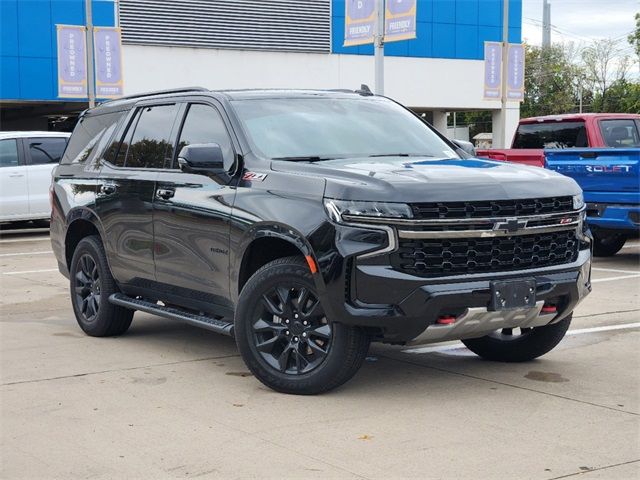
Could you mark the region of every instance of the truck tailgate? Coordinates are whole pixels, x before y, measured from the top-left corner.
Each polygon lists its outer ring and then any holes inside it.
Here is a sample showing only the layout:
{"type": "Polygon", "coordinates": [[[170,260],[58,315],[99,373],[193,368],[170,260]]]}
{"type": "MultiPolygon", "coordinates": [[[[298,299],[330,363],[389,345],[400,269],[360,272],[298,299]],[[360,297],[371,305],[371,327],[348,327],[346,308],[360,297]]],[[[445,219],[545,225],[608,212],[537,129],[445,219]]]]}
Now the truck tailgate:
{"type": "Polygon", "coordinates": [[[585,200],[589,202],[625,203],[638,203],[640,196],[640,148],[619,149],[609,148],[589,149],[551,149],[545,150],[545,159],[546,167],[573,178],[581,187],[585,194],[585,200]]]}
{"type": "Polygon", "coordinates": [[[544,153],[542,149],[488,149],[484,150],[476,150],[476,156],[482,158],[488,158],[493,160],[504,161],[540,167],[544,167],[544,153]]]}

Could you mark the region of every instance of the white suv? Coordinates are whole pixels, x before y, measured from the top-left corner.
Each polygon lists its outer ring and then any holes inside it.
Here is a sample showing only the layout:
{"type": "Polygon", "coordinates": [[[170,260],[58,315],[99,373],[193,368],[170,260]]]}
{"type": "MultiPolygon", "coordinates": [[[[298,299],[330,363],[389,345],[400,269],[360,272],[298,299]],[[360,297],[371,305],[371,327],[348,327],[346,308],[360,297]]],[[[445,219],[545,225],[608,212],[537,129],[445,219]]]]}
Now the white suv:
{"type": "Polygon", "coordinates": [[[49,187],[51,183],[51,173],[53,169],[59,162],[66,147],[70,134],[61,132],[0,132],[0,222],[5,222],[27,220],[46,220],[50,219],[49,187]]]}

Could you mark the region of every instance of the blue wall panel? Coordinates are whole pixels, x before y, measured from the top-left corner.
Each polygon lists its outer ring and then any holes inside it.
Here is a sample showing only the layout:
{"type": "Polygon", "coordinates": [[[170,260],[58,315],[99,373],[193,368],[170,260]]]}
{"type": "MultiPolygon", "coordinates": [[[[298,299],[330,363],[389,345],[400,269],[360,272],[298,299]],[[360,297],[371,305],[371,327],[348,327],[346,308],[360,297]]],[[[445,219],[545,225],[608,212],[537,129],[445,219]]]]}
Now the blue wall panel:
{"type": "Polygon", "coordinates": [[[0,0],[0,54],[3,56],[18,56],[18,43],[17,0],[0,0]]]}
{"type": "MultiPolygon", "coordinates": [[[[417,0],[417,39],[388,43],[385,47],[385,55],[436,58],[467,59],[482,60],[484,53],[484,41],[501,41],[502,27],[503,0],[417,0]]],[[[343,48],[344,34],[344,18],[345,0],[333,0],[332,7],[332,53],[370,55],[374,53],[372,45],[343,48]]],[[[522,7],[522,0],[509,0],[509,41],[513,43],[521,43],[522,7]]]]}
{"type": "MultiPolygon", "coordinates": [[[[458,0],[433,0],[433,23],[447,23],[454,24],[456,21],[456,5],[458,2],[458,0]]],[[[421,6],[419,0],[418,1],[417,8],[419,9],[421,6]]]]}
{"type": "Polygon", "coordinates": [[[457,0],[456,5],[456,25],[472,25],[477,26],[479,19],[479,0],[457,0]]]}
{"type": "Polygon", "coordinates": [[[27,0],[21,0],[18,4],[18,27],[19,55],[22,57],[50,57],[52,49],[51,36],[49,35],[51,27],[51,13],[50,2],[27,0]]]}
{"type": "MultiPolygon", "coordinates": [[[[56,24],[83,25],[85,21],[84,0],[0,0],[0,54],[0,68],[2,83],[0,94],[0,99],[31,100],[57,100],[57,62],[56,24]]],[[[93,0],[93,17],[95,26],[113,26],[115,22],[114,0],[93,0]]]]}
{"type": "Polygon", "coordinates": [[[2,56],[0,59],[1,63],[0,74],[0,99],[13,99],[19,97],[19,62],[17,56],[2,56]]]}

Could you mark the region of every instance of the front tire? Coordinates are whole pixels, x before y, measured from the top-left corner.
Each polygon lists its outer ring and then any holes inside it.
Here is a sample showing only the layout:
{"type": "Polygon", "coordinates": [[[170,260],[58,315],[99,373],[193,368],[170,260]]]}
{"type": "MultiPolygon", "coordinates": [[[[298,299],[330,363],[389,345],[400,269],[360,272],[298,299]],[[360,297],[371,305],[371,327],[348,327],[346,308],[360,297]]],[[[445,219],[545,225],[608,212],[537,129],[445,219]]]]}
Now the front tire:
{"type": "Polygon", "coordinates": [[[82,239],[76,247],[70,267],[70,289],[72,303],[77,322],[84,332],[91,336],[100,337],[122,335],[127,331],[131,323],[134,311],[111,304],[108,299],[110,295],[119,291],[111,274],[101,240],[98,236],[89,236],[82,239]]]}
{"type": "Polygon", "coordinates": [[[307,263],[299,257],[287,257],[270,262],[257,271],[246,283],[240,295],[235,321],[235,336],[238,347],[247,366],[262,383],[276,391],[293,394],[318,394],[338,387],[355,375],[365,359],[369,345],[369,337],[360,329],[332,322],[326,316],[321,304],[307,263]]]}
{"type": "Polygon", "coordinates": [[[624,235],[616,234],[601,234],[594,232],[594,237],[593,252],[595,257],[606,257],[614,255],[620,251],[626,242],[626,238],[624,235]]]}
{"type": "Polygon", "coordinates": [[[571,314],[568,317],[554,324],[533,328],[521,329],[518,335],[514,329],[504,329],[483,337],[472,339],[461,340],[467,348],[481,357],[488,360],[504,362],[523,362],[532,360],[547,353],[561,342],[571,322],[571,314]]]}

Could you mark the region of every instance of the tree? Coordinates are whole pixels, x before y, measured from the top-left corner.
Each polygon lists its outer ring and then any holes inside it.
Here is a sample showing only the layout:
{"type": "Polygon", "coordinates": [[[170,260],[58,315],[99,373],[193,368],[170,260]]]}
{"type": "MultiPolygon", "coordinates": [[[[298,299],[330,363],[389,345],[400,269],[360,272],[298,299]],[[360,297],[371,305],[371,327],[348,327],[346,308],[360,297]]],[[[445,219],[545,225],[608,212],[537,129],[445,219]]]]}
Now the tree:
{"type": "Polygon", "coordinates": [[[634,30],[628,37],[628,42],[634,47],[636,55],[640,58],[640,12],[635,15],[636,26],[634,30]]]}
{"type": "Polygon", "coordinates": [[[640,112],[640,83],[622,79],[616,81],[609,86],[606,97],[596,94],[593,101],[593,110],[599,112],[634,113],[640,112]]]}
{"type": "Polygon", "coordinates": [[[611,39],[596,40],[582,51],[582,56],[586,78],[588,84],[594,92],[595,97],[601,97],[602,105],[606,105],[609,86],[610,87],[613,83],[625,80],[631,65],[631,60],[627,55],[620,56],[619,42],[611,39]]]}
{"type": "Polygon", "coordinates": [[[580,69],[572,61],[573,46],[555,44],[547,47],[541,47],[525,45],[525,98],[521,108],[521,116],[524,117],[565,113],[573,111],[577,101],[577,86],[580,81],[581,75],[580,69]]]}

